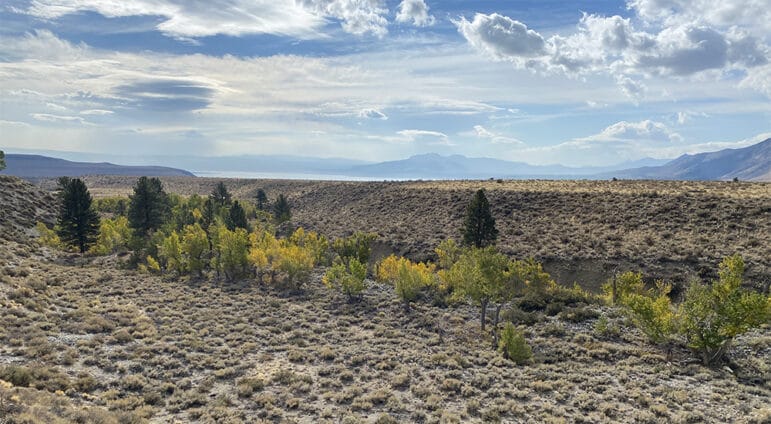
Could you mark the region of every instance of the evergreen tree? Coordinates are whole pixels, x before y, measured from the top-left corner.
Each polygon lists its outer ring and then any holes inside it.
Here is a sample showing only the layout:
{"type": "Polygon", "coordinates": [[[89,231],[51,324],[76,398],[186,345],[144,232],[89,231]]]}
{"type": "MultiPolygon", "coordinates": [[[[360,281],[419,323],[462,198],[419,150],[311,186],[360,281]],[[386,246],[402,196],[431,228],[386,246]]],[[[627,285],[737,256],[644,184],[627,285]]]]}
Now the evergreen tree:
{"type": "Polygon", "coordinates": [[[276,223],[279,224],[291,220],[291,213],[290,206],[286,197],[282,194],[280,194],[277,199],[273,207],[273,212],[276,223]]]}
{"type": "Polygon", "coordinates": [[[150,234],[150,232],[159,229],[167,220],[170,210],[169,199],[163,188],[161,181],[157,178],[150,178],[143,176],[137,182],[134,188],[134,192],[130,197],[130,204],[128,212],[129,225],[134,231],[137,236],[144,237],[150,234]]]}
{"type": "Polygon", "coordinates": [[[84,182],[80,179],[73,179],[63,176],[59,181],[61,203],[58,220],[58,234],[61,240],[68,244],[77,246],[81,253],[85,253],[88,248],[96,242],[99,231],[100,222],[99,217],[92,204],[92,198],[84,182]]]}
{"type": "Polygon", "coordinates": [[[215,207],[213,202],[211,198],[207,198],[204,203],[201,213],[201,226],[204,230],[208,230],[211,225],[215,222],[215,207]]]}
{"type": "Polygon", "coordinates": [[[242,228],[248,230],[248,224],[246,214],[243,208],[238,201],[234,201],[234,202],[230,209],[227,221],[227,226],[229,230],[233,231],[237,228],[242,228]]]}
{"type": "Polygon", "coordinates": [[[220,208],[230,206],[232,201],[232,197],[227,188],[223,182],[219,182],[215,187],[209,197],[215,205],[220,208]]]}
{"type": "Polygon", "coordinates": [[[6,154],[2,151],[0,151],[0,171],[1,171],[6,168],[5,155],[6,154]]]}
{"type": "Polygon", "coordinates": [[[257,204],[257,208],[260,210],[264,210],[267,206],[268,200],[267,196],[265,192],[261,187],[260,189],[258,189],[255,197],[256,199],[257,204]]]}
{"type": "Polygon", "coordinates": [[[495,226],[495,220],[490,211],[490,206],[485,194],[484,189],[479,189],[467,207],[466,217],[464,221],[463,234],[463,240],[466,245],[479,248],[494,244],[497,238],[498,232],[495,226]]]}

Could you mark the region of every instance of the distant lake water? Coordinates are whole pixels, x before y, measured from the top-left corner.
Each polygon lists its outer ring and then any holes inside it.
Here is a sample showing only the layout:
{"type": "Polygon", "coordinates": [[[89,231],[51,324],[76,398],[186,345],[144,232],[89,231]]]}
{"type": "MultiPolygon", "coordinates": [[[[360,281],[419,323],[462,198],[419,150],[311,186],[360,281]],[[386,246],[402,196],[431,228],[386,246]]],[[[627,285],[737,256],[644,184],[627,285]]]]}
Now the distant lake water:
{"type": "MultiPolygon", "coordinates": [[[[250,172],[228,171],[190,171],[198,177],[223,178],[254,179],[277,179],[300,180],[316,180],[339,181],[383,181],[383,178],[363,177],[329,174],[284,173],[266,172],[250,172]]],[[[402,180],[400,179],[387,179],[390,180],[402,180]]]]}

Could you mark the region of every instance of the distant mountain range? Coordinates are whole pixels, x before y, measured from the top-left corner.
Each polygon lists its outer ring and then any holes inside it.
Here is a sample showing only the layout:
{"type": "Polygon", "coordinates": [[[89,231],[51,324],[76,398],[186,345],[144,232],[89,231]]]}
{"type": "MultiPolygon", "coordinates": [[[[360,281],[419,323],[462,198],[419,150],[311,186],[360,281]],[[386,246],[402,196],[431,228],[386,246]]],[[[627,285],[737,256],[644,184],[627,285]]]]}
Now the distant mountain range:
{"type": "Polygon", "coordinates": [[[6,154],[6,160],[7,168],[0,173],[25,178],[41,178],[67,176],[74,177],[89,175],[117,175],[140,176],[195,176],[191,172],[174,168],[158,166],[126,166],[109,163],[73,162],[67,160],[37,155],[15,154],[6,154]]]}
{"type": "MultiPolygon", "coordinates": [[[[535,165],[489,158],[471,158],[459,155],[444,156],[435,153],[418,155],[401,160],[374,163],[347,159],[276,155],[261,156],[251,155],[222,157],[160,156],[139,157],[101,156],[102,160],[107,159],[119,162],[166,166],[129,166],[106,163],[75,162],[37,155],[7,154],[8,169],[3,173],[30,178],[103,174],[108,175],[138,175],[159,176],[182,175],[215,175],[237,177],[332,179],[475,179],[500,178],[591,179],[609,179],[614,177],[628,179],[717,180],[739,179],[757,181],[771,181],[771,138],[749,147],[682,156],[672,161],[648,158],[607,167],[568,167],[560,165],[535,165]],[[178,168],[194,170],[189,172],[178,168]]],[[[65,152],[50,152],[56,155],[71,158],[99,160],[100,155],[65,152]]]]}
{"type": "Polygon", "coordinates": [[[734,178],[741,180],[771,182],[771,137],[761,142],[744,148],[734,149],[726,149],[714,152],[710,152],[691,155],[686,154],[661,166],[643,167],[625,170],[613,173],[606,173],[603,177],[615,176],[619,178],[638,179],[700,180],[730,180],[734,178]]]}
{"type": "Polygon", "coordinates": [[[424,154],[413,156],[407,159],[355,166],[346,171],[346,175],[375,177],[382,178],[395,178],[444,179],[524,178],[586,178],[592,175],[613,170],[645,165],[657,165],[667,161],[648,158],[642,160],[609,167],[568,167],[560,165],[532,165],[522,162],[515,162],[489,158],[471,158],[459,155],[445,156],[437,154],[424,154]]]}

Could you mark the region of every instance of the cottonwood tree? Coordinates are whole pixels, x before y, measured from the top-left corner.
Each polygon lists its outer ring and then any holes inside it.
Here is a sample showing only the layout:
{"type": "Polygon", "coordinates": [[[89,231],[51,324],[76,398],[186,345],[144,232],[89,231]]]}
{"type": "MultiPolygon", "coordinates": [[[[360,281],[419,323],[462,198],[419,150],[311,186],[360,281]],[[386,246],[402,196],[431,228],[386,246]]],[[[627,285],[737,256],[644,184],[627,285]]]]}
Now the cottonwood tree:
{"type": "MultiPolygon", "coordinates": [[[[439,276],[446,285],[453,288],[453,296],[468,298],[479,305],[481,330],[484,332],[486,328],[486,318],[488,306],[492,303],[496,308],[493,317],[493,327],[497,325],[501,308],[515,296],[522,284],[518,278],[513,278],[509,270],[511,263],[507,257],[499,252],[493,247],[479,249],[473,248],[461,255],[449,270],[440,271],[439,276]]],[[[498,337],[494,327],[494,338],[498,337]]]]}
{"type": "Polygon", "coordinates": [[[498,235],[498,231],[495,225],[495,220],[491,214],[489,202],[486,197],[484,189],[479,189],[474,196],[468,205],[466,211],[466,215],[462,231],[464,244],[468,246],[479,248],[494,244],[498,235]]]}
{"type": "Polygon", "coordinates": [[[149,178],[144,176],[139,178],[130,197],[130,203],[128,213],[129,225],[134,231],[136,236],[143,238],[148,236],[152,231],[156,231],[167,221],[170,211],[169,198],[163,188],[161,181],[157,178],[149,178]]]}
{"type": "Polygon", "coordinates": [[[85,253],[88,248],[96,242],[99,233],[100,219],[92,204],[92,198],[84,182],[78,178],[72,179],[67,177],[63,177],[58,180],[59,185],[61,202],[58,220],[58,235],[62,242],[79,247],[80,253],[85,253]]]}
{"type": "Polygon", "coordinates": [[[183,230],[181,244],[184,264],[186,269],[190,272],[202,276],[206,263],[205,258],[209,251],[209,241],[206,232],[198,223],[186,226],[183,230]]]}

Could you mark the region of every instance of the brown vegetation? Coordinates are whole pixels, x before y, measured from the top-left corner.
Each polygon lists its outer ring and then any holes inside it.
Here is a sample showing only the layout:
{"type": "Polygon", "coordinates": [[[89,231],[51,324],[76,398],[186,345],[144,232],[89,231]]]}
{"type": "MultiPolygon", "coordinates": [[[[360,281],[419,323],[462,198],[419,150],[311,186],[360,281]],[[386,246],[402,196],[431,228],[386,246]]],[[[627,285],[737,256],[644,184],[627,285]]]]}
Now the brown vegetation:
{"type": "MultiPolygon", "coordinates": [[[[737,337],[731,349],[729,368],[708,368],[694,361],[689,351],[652,346],[617,309],[583,303],[551,304],[533,311],[524,300],[502,312],[503,319],[513,321],[532,349],[533,359],[518,367],[490,347],[489,335],[479,332],[479,309],[470,305],[432,306],[429,301],[415,302],[408,311],[390,286],[370,281],[359,301],[351,303],[322,284],[323,269],[316,269],[300,293],[290,294],[249,279],[230,283],[199,278],[174,278],[121,269],[128,257],[117,255],[93,258],[51,251],[21,239],[0,245],[0,397],[0,416],[10,422],[258,422],[576,422],[767,422],[771,417],[768,400],[771,395],[771,335],[768,326],[737,337]]],[[[290,194],[295,222],[319,229],[340,225],[330,235],[375,229],[357,224],[377,221],[355,208],[373,212],[377,206],[387,221],[406,214],[393,231],[381,231],[381,238],[418,248],[420,234],[401,234],[416,229],[403,203],[425,211],[422,201],[444,196],[459,196],[458,205],[467,203],[465,183],[442,183],[454,188],[428,190],[433,183],[370,184],[349,183],[268,182],[262,185],[273,199],[278,191],[290,194]],[[394,203],[375,203],[378,194],[394,203]],[[314,211],[310,200],[318,199],[318,211],[314,211]]],[[[757,194],[757,185],[747,185],[749,192],[735,198],[742,226],[755,225],[768,233],[768,215],[748,218],[745,202],[762,208],[769,198],[757,194]]],[[[529,195],[524,191],[504,191],[489,183],[488,193],[494,208],[507,208],[494,199],[529,195]]],[[[463,216],[439,217],[449,207],[433,199],[434,218],[449,225],[463,216]]],[[[234,197],[249,198],[257,182],[240,185],[232,183],[234,197]]],[[[569,193],[537,192],[555,202],[569,193]]],[[[503,237],[513,230],[496,217],[503,237]]],[[[169,191],[182,191],[173,181],[167,183],[169,191]]],[[[457,226],[441,230],[454,236],[457,226]]],[[[586,218],[595,223],[610,215],[586,218]]],[[[202,194],[210,192],[213,184],[200,189],[202,194]]],[[[431,215],[420,219],[427,226],[431,215]]]]}

